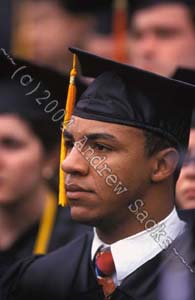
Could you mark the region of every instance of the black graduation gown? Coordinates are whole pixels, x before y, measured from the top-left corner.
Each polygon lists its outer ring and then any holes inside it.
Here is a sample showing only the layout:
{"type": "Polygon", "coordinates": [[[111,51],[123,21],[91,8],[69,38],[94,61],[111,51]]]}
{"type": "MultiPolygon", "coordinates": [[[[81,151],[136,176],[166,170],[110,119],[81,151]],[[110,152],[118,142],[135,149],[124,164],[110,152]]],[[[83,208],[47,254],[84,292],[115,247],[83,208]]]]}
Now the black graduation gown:
{"type": "MultiPolygon", "coordinates": [[[[59,207],[57,213],[54,226],[49,243],[48,248],[48,253],[64,245],[69,242],[77,236],[87,231],[91,231],[91,228],[87,226],[79,224],[75,222],[71,219],[70,212],[69,208],[63,208],[59,207]]],[[[5,251],[0,251],[0,279],[13,264],[21,259],[32,255],[33,250],[35,241],[37,236],[39,226],[38,222],[29,228],[25,233],[21,235],[11,247],[5,251]]]]}
{"type": "MultiPolygon", "coordinates": [[[[93,265],[90,259],[91,253],[91,246],[93,235],[91,232],[76,239],[67,245],[43,257],[34,257],[17,264],[4,282],[3,300],[95,300],[104,300],[102,288],[98,285],[94,271],[93,265]]],[[[194,246],[191,229],[188,227],[184,233],[178,238],[166,249],[125,278],[120,286],[114,292],[111,299],[118,300],[129,300],[133,299],[140,300],[194,300],[195,261],[193,252],[194,246]]]]}

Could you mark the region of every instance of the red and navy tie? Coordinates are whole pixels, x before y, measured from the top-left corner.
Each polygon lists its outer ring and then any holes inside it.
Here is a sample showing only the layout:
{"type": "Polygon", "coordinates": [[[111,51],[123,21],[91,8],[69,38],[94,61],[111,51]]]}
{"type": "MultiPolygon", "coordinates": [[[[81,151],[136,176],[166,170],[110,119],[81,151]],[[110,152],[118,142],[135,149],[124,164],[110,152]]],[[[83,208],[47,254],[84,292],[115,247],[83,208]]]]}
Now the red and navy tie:
{"type": "Polygon", "coordinates": [[[106,247],[108,248],[100,248],[97,252],[95,258],[95,269],[98,282],[102,287],[104,292],[105,298],[106,299],[111,299],[110,295],[114,292],[115,288],[116,288],[112,277],[116,270],[115,271],[115,267],[111,251],[110,252],[110,247],[106,247]]]}

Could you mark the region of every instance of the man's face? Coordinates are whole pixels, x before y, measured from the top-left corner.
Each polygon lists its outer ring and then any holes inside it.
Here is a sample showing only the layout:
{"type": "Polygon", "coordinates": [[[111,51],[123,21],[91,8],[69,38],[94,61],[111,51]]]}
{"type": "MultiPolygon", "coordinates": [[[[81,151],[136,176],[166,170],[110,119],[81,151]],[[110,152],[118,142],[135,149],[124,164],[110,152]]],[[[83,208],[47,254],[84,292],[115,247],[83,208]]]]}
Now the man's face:
{"type": "Polygon", "coordinates": [[[135,13],[132,18],[130,34],[131,43],[130,44],[130,51],[131,63],[136,66],[157,73],[168,76],[172,75],[177,67],[179,66],[195,68],[195,26],[192,21],[189,10],[185,5],[179,4],[162,4],[140,10],[135,13]]]}
{"type": "Polygon", "coordinates": [[[195,208],[195,129],[191,129],[190,136],[188,152],[184,161],[184,164],[181,171],[176,187],[176,196],[178,205],[182,208],[186,209],[190,209],[195,208]]]}
{"type": "MultiPolygon", "coordinates": [[[[81,44],[85,36],[84,36],[91,24],[91,20],[89,17],[79,16],[71,14],[60,6],[57,1],[47,0],[42,0],[36,1],[32,0],[22,4],[19,19],[17,36],[20,40],[19,41],[22,45],[25,44],[26,48],[21,50],[25,52],[25,57],[36,63],[47,65],[63,71],[64,71],[65,65],[68,71],[71,64],[71,54],[66,49],[71,45],[77,46],[81,44]]],[[[20,49],[16,49],[20,53],[15,53],[21,56],[20,49]]]]}
{"type": "Polygon", "coordinates": [[[62,165],[62,169],[66,174],[66,191],[70,206],[73,219],[96,226],[104,224],[122,224],[126,222],[130,215],[128,206],[131,201],[138,199],[143,199],[146,192],[150,185],[151,159],[146,157],[144,146],[145,139],[141,130],[131,127],[74,117],[74,122],[69,126],[65,132],[65,143],[68,150],[67,156],[62,165]]]}
{"type": "Polygon", "coordinates": [[[34,134],[26,122],[14,115],[8,114],[0,115],[0,206],[4,207],[19,203],[22,199],[26,201],[36,193],[43,181],[42,173],[46,164],[45,159],[45,152],[41,142],[38,137],[34,135],[34,134]]]}

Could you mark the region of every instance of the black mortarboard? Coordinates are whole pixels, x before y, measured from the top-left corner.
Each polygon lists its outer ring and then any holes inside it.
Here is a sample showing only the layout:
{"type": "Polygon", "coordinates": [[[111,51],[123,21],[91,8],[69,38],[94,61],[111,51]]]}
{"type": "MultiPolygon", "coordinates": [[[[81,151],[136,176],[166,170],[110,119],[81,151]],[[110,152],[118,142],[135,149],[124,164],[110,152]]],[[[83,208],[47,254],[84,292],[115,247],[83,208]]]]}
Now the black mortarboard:
{"type": "MultiPolygon", "coordinates": [[[[69,78],[54,70],[31,63],[27,61],[8,56],[7,52],[0,50],[0,114],[5,113],[10,113],[17,114],[28,122],[36,133],[41,139],[43,143],[46,147],[54,146],[60,139],[60,126],[63,121],[64,111],[64,104],[66,97],[69,80],[69,78]]],[[[84,91],[84,83],[83,85],[79,83],[79,94],[84,91]]]]}
{"type": "Polygon", "coordinates": [[[113,0],[97,0],[93,1],[89,0],[60,0],[61,4],[68,10],[71,12],[76,13],[86,13],[95,14],[101,10],[111,5],[112,1],[113,0]]]}
{"type": "MultiPolygon", "coordinates": [[[[119,0],[118,0],[119,4],[118,4],[116,0],[111,0],[113,1],[110,1],[109,5],[105,6],[100,10],[96,12],[96,19],[97,21],[96,28],[95,28],[97,33],[102,34],[108,35],[112,33],[113,31],[113,24],[114,24],[113,20],[115,11],[117,10],[119,5],[121,5],[122,6],[118,8],[120,9],[124,7],[125,7],[126,13],[128,18],[129,12],[130,14],[129,3],[130,0],[123,1],[119,0]]],[[[118,22],[121,20],[117,20],[118,22]]]]}
{"type": "MultiPolygon", "coordinates": [[[[183,68],[178,68],[175,73],[172,77],[173,78],[177,80],[178,80],[193,84],[195,85],[195,69],[183,68]]],[[[194,98],[193,110],[191,126],[193,128],[195,128],[195,100],[194,98]]]]}
{"type": "Polygon", "coordinates": [[[184,4],[190,7],[190,8],[194,6],[195,4],[195,0],[131,0],[130,3],[132,13],[133,13],[137,10],[145,8],[156,5],[163,4],[169,4],[174,3],[178,4],[179,3],[184,4]]]}
{"type": "Polygon", "coordinates": [[[12,41],[13,17],[13,0],[1,0],[0,19],[0,48],[7,49],[5,50],[10,51],[10,46],[11,48],[12,41]]]}
{"type": "Polygon", "coordinates": [[[73,114],[82,118],[91,119],[100,121],[127,125],[147,130],[159,134],[176,143],[179,148],[187,147],[188,143],[193,97],[195,94],[195,87],[191,85],[148,72],[137,68],[112,61],[72,47],[70,50],[77,55],[80,62],[83,75],[86,76],[96,78],[90,85],[82,95],[75,107],[73,114]]]}
{"type": "Polygon", "coordinates": [[[100,11],[101,12],[97,12],[96,17],[96,22],[97,22],[95,26],[95,31],[100,34],[108,35],[112,33],[112,16],[113,18],[112,12],[113,14],[111,7],[109,9],[105,9],[100,11]]]}
{"type": "MultiPolygon", "coordinates": [[[[179,67],[176,71],[174,75],[171,77],[174,79],[186,82],[192,84],[194,84],[195,86],[195,69],[194,69],[179,67]]],[[[195,99],[194,101],[194,107],[195,105],[195,99]]]]}

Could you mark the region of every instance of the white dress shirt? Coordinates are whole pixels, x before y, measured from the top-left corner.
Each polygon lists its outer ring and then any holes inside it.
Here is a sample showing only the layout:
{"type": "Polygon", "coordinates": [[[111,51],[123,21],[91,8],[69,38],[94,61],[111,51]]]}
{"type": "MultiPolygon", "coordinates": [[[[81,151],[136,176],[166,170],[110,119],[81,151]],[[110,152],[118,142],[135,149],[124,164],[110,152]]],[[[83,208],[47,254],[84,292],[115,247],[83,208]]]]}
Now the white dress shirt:
{"type": "Polygon", "coordinates": [[[170,214],[166,218],[162,220],[156,225],[150,229],[145,230],[124,239],[118,241],[110,245],[103,243],[99,238],[95,229],[94,232],[94,236],[92,244],[91,255],[92,261],[96,252],[101,245],[110,247],[115,265],[116,270],[116,274],[114,276],[114,280],[116,285],[120,285],[123,279],[125,278],[145,263],[153,258],[158,254],[165,248],[183,232],[186,223],[180,220],[178,216],[175,207],[170,214]]]}

